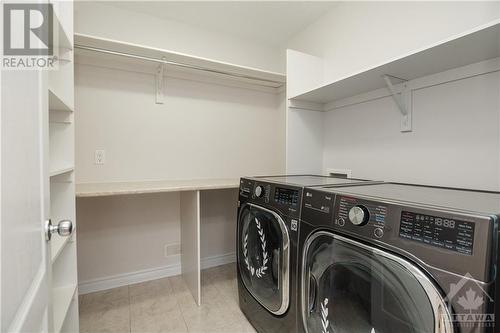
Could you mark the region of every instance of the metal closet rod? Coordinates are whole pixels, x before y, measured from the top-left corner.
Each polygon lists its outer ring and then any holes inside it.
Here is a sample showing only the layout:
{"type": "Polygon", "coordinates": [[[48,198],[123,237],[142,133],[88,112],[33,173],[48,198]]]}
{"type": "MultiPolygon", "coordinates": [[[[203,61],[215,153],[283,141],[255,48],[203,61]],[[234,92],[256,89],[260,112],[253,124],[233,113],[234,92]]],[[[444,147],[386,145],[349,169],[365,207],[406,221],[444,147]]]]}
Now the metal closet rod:
{"type": "Polygon", "coordinates": [[[255,80],[283,85],[283,82],[255,77],[247,75],[206,68],[199,66],[176,62],[145,56],[138,55],[116,51],[109,50],[101,48],[98,48],[75,44],[73,48],[79,49],[97,52],[131,58],[149,61],[158,63],[171,65],[179,67],[186,68],[208,72],[212,73],[219,74],[241,78],[246,79],[255,80]]]}

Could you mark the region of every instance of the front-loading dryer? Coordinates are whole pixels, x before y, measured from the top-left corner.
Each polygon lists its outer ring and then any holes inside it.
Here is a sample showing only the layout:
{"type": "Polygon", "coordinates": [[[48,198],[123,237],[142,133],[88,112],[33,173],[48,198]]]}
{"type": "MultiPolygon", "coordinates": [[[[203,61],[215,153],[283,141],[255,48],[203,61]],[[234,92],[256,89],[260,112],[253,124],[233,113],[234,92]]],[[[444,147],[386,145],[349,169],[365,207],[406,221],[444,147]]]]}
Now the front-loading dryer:
{"type": "Polygon", "coordinates": [[[299,242],[300,264],[298,331],[327,333],[354,332],[379,333],[393,332],[404,333],[498,332],[497,324],[499,289],[494,287],[498,280],[498,215],[500,211],[500,194],[496,193],[386,183],[354,187],[305,189],[299,242]]]}
{"type": "Polygon", "coordinates": [[[258,332],[295,332],[297,313],[297,247],[300,213],[304,186],[350,186],[369,183],[363,180],[306,175],[289,176],[241,178],[238,208],[237,233],[237,276],[240,308],[258,332]]]}

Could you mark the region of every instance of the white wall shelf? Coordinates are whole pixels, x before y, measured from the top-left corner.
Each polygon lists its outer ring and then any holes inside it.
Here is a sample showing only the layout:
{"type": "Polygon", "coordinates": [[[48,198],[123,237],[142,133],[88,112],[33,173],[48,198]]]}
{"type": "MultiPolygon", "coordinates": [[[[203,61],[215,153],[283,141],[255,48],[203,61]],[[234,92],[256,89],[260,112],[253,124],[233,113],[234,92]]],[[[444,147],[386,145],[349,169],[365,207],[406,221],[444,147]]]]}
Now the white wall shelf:
{"type": "Polygon", "coordinates": [[[89,197],[106,196],[132,194],[139,194],[154,193],[171,192],[188,191],[205,190],[226,189],[239,187],[239,179],[234,179],[207,179],[185,180],[167,180],[147,181],[125,182],[90,183],[82,183],[76,185],[76,197],[89,197]]]}
{"type": "Polygon", "coordinates": [[[67,50],[73,50],[73,44],[71,38],[71,34],[69,31],[65,31],[68,29],[62,21],[62,17],[63,13],[60,12],[59,9],[61,1],[56,1],[56,4],[53,3],[54,7],[53,23],[55,35],[53,36],[57,38],[53,42],[55,48],[67,50]]]}
{"type": "Polygon", "coordinates": [[[74,34],[77,63],[91,63],[99,66],[110,67],[132,71],[143,72],[152,74],[156,74],[158,70],[158,64],[153,61],[148,61],[143,58],[155,59],[158,61],[164,61],[173,62],[206,70],[206,71],[181,67],[167,64],[166,71],[168,73],[172,71],[192,73],[196,72],[197,75],[242,82],[243,83],[265,86],[271,88],[281,88],[286,82],[286,74],[267,71],[214,60],[146,46],[108,39],[82,34],[74,34]],[[119,56],[118,54],[125,54],[132,55],[132,57],[119,56]]]}
{"type": "Polygon", "coordinates": [[[55,237],[51,243],[51,262],[55,262],[65,247],[69,242],[70,241],[70,237],[57,237],[56,239],[55,237]]]}
{"type": "Polygon", "coordinates": [[[60,175],[71,172],[75,169],[74,168],[73,166],[61,166],[63,167],[59,167],[52,170],[50,170],[50,177],[54,177],[60,175]]]}
{"type": "Polygon", "coordinates": [[[67,105],[64,101],[51,90],[49,88],[49,110],[52,111],[59,111],[72,112],[73,110],[72,108],[67,105]]]}
{"type": "MultiPolygon", "coordinates": [[[[496,20],[489,23],[445,40],[396,58],[382,64],[357,72],[303,93],[289,97],[292,104],[298,102],[308,102],[323,105],[379,89],[385,87],[384,74],[400,78],[407,81],[494,58],[500,57],[500,20],[496,20]]],[[[329,107],[324,107],[323,111],[328,111],[329,107]]]]}

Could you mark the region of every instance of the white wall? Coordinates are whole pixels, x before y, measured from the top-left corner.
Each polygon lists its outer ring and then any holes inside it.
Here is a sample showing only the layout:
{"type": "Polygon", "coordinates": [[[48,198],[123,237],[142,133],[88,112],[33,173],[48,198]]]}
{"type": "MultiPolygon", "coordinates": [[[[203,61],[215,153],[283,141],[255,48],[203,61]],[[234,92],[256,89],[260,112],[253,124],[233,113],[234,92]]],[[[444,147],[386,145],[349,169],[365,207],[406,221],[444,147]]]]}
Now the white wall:
{"type": "Polygon", "coordinates": [[[409,133],[400,133],[400,114],[391,97],[338,109],[325,113],[324,124],[325,131],[324,168],[340,168],[351,169],[353,177],[388,180],[414,183],[496,190],[500,189],[499,174],[499,145],[500,73],[489,74],[423,89],[413,92],[413,131],[409,133]]]}
{"type": "MultiPolygon", "coordinates": [[[[500,78],[498,72],[413,91],[413,133],[400,133],[399,113],[392,99],[386,98],[342,108],[324,113],[320,127],[317,120],[308,123],[319,132],[323,131],[323,171],[329,168],[352,169],[352,176],[397,181],[498,190],[500,186],[500,78]]],[[[288,47],[323,58],[323,82],[329,82],[354,72],[376,65],[500,17],[500,2],[345,2],[339,4],[331,11],[292,39],[288,47]]],[[[321,76],[316,73],[314,80],[321,76]]]]}
{"type": "MultiPolygon", "coordinates": [[[[79,64],[75,68],[76,183],[161,179],[236,178],[244,175],[283,174],[285,167],[285,116],[284,95],[221,85],[189,79],[167,77],[164,105],[155,104],[155,83],[153,75],[101,67],[79,64]],[[94,153],[95,149],[105,149],[106,161],[104,165],[94,165],[94,153]]],[[[142,272],[142,276],[159,273],[174,272],[179,269],[179,255],[164,256],[164,245],[180,243],[179,193],[159,194],[92,198],[81,198],[77,200],[79,282],[83,283],[82,290],[111,284],[131,278],[129,273],[142,272]]],[[[272,71],[284,71],[284,58],[277,49],[202,30],[182,24],[124,10],[93,2],[77,2],[75,17],[75,31],[150,46],[272,71]]],[[[221,190],[202,192],[201,233],[202,263],[213,263],[213,258],[234,256],[237,190],[221,190]]]]}
{"type": "Polygon", "coordinates": [[[78,278],[80,283],[126,273],[178,264],[180,260],[178,256],[164,257],[164,246],[168,244],[180,243],[179,213],[179,193],[166,193],[161,194],[130,195],[88,198],[81,198],[77,200],[78,237],[78,278]]]}
{"type": "Polygon", "coordinates": [[[201,57],[282,73],[285,71],[285,59],[282,51],[278,48],[240,39],[232,36],[213,32],[174,21],[162,19],[112,6],[94,1],[76,1],[75,6],[75,33],[80,33],[160,48],[191,55],[201,57]]]}
{"type": "Polygon", "coordinates": [[[181,79],[167,78],[165,104],[154,104],[154,77],[150,75],[84,65],[76,65],[76,175],[77,183],[92,182],[125,181],[154,179],[237,178],[244,175],[273,174],[284,171],[284,109],[279,95],[245,89],[235,88],[181,79]],[[105,149],[106,160],[104,165],[94,165],[94,153],[95,149],[105,149]]]}
{"type": "MultiPolygon", "coordinates": [[[[165,104],[157,105],[154,101],[154,78],[150,75],[84,65],[76,65],[76,110],[75,115],[76,137],[76,183],[150,179],[235,178],[245,175],[284,173],[284,114],[283,95],[172,78],[167,78],[165,104]],[[94,153],[95,149],[106,149],[106,161],[104,165],[94,165],[94,153]]],[[[106,283],[107,279],[114,276],[125,278],[128,273],[161,269],[172,273],[179,264],[178,256],[164,258],[164,245],[180,242],[179,194],[88,198],[77,199],[79,282],[85,284],[89,282],[106,283]]],[[[202,258],[235,254],[234,236],[229,236],[235,231],[236,191],[212,191],[202,194],[202,219],[211,227],[205,228],[202,224],[202,258]]]]}

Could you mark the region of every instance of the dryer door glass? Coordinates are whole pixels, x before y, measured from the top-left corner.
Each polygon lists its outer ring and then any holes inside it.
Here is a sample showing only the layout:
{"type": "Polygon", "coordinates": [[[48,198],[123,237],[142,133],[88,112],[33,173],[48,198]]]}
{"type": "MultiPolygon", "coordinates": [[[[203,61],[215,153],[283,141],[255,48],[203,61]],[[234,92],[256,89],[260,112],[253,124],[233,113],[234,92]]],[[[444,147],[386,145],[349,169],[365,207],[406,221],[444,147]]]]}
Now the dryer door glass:
{"type": "Polygon", "coordinates": [[[238,259],[240,276],[246,288],[259,303],[274,314],[283,314],[288,307],[288,283],[289,239],[286,227],[280,216],[273,212],[264,208],[253,205],[246,205],[241,209],[238,226],[238,259]]]}
{"type": "Polygon", "coordinates": [[[305,243],[302,276],[302,309],[303,323],[308,332],[336,333],[349,332],[383,333],[390,332],[407,333],[451,332],[449,321],[442,320],[448,313],[442,297],[429,279],[418,269],[410,263],[393,255],[327,232],[318,232],[305,243]]]}

